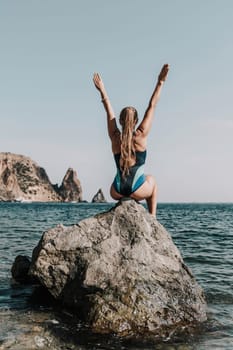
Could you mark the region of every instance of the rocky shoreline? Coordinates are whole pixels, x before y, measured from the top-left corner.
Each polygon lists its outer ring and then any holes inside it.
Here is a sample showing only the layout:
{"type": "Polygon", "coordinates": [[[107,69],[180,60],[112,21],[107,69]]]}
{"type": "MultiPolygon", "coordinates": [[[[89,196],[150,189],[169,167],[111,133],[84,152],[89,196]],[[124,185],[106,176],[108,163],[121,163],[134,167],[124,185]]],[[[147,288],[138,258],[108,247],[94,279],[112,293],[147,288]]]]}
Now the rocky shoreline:
{"type": "MultiPolygon", "coordinates": [[[[0,155],[0,202],[76,202],[83,202],[82,193],[82,187],[75,170],[70,167],[67,171],[60,186],[57,184],[52,184],[44,168],[40,167],[37,163],[28,157],[7,152],[2,152],[0,155]]],[[[102,190],[100,189],[93,198],[93,202],[98,203],[106,202],[102,190]]]]}

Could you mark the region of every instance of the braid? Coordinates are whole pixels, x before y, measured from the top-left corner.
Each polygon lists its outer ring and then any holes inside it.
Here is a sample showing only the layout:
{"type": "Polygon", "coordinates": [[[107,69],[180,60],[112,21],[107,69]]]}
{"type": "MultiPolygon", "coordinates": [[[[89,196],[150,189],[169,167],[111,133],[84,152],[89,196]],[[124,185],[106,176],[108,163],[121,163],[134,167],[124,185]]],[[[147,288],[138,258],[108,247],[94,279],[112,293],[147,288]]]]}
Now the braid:
{"type": "Polygon", "coordinates": [[[132,107],[127,107],[122,110],[122,111],[120,115],[120,122],[122,126],[121,141],[121,151],[120,164],[123,178],[124,177],[126,177],[129,173],[129,169],[132,164],[135,160],[136,155],[135,154],[135,148],[133,140],[133,134],[134,128],[138,120],[137,115],[137,111],[132,107]]]}

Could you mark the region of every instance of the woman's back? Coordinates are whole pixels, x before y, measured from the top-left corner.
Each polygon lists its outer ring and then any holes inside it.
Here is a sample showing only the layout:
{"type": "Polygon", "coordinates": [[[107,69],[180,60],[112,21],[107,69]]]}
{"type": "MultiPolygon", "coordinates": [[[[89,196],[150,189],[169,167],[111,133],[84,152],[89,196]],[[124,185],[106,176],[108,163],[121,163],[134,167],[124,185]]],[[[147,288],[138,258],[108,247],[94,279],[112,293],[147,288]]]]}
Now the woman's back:
{"type": "MultiPolygon", "coordinates": [[[[147,137],[143,136],[139,128],[137,130],[133,132],[132,139],[133,146],[136,152],[143,152],[145,149],[146,151],[147,141],[147,137]]],[[[117,154],[121,153],[121,148],[122,144],[121,139],[121,134],[119,129],[118,128],[115,135],[112,139],[112,150],[113,154],[117,154]]]]}

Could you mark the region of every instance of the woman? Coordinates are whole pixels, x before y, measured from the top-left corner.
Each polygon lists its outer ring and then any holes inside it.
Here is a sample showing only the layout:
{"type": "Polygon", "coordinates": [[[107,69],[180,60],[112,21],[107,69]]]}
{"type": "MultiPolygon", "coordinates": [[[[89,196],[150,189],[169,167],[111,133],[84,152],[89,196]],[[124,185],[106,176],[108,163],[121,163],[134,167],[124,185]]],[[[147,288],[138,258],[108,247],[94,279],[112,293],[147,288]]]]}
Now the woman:
{"type": "Polygon", "coordinates": [[[152,125],[155,107],[159,99],[162,86],[167,77],[169,69],[169,65],[165,63],[160,73],[154,90],[142,121],[135,131],[138,120],[137,110],[133,107],[126,107],[121,111],[119,119],[122,128],[122,132],[118,129],[115,116],[103,82],[99,74],[95,72],[93,79],[95,86],[100,92],[103,104],[107,114],[108,133],[111,140],[113,152],[117,168],[117,174],[111,187],[110,192],[113,199],[118,200],[124,197],[129,197],[139,201],[145,199],[147,202],[149,212],[153,215],[156,215],[156,197],[157,187],[154,177],[150,175],[144,175],[144,167],[146,156],[147,137],[152,125]]]}

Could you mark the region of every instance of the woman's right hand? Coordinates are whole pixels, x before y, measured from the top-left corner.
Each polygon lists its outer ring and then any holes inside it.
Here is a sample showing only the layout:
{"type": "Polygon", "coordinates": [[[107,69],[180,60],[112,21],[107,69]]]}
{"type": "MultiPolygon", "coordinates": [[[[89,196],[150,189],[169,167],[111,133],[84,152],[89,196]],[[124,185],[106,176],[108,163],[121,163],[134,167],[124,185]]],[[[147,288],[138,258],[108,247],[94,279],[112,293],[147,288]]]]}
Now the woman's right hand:
{"type": "Polygon", "coordinates": [[[104,90],[104,84],[101,77],[98,73],[94,73],[93,80],[95,87],[101,92],[105,91],[104,90]]]}

